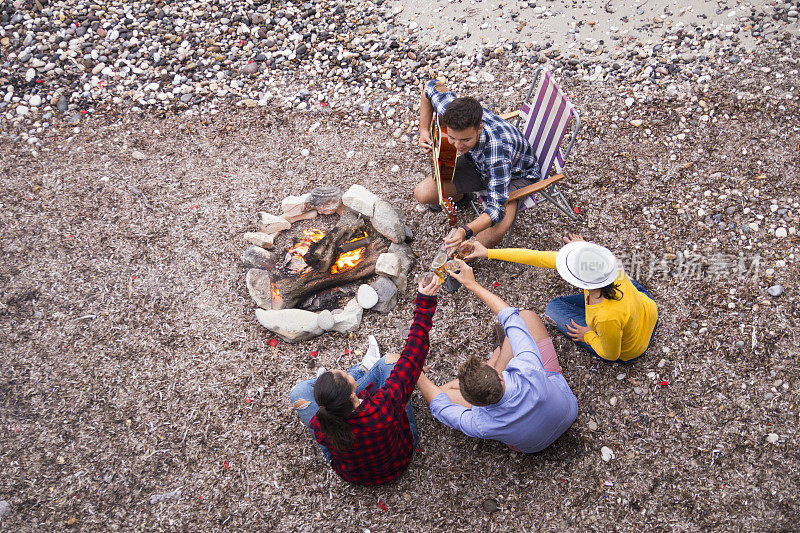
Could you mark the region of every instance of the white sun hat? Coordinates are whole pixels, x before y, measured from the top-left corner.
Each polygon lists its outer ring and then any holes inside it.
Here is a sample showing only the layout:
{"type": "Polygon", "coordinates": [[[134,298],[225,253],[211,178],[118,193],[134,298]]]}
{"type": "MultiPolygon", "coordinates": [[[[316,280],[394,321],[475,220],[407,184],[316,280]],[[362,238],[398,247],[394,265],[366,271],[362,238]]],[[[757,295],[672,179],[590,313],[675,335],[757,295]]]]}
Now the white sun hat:
{"type": "Polygon", "coordinates": [[[617,260],[613,253],[605,247],[585,241],[575,241],[567,244],[559,250],[556,259],[556,268],[561,277],[570,284],[583,289],[597,289],[608,285],[614,282],[618,275],[619,268],[617,260]]]}

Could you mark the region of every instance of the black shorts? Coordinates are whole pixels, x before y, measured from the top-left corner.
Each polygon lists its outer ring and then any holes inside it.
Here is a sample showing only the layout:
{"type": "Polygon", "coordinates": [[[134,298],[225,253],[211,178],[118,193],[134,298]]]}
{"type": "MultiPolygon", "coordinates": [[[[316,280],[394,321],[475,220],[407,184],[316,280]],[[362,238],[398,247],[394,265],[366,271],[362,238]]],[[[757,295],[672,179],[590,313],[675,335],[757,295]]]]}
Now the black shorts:
{"type": "MultiPolygon", "coordinates": [[[[487,190],[487,183],[485,183],[480,173],[477,169],[471,157],[465,155],[457,158],[456,163],[453,182],[456,188],[457,194],[462,194],[487,190]]],[[[509,193],[513,192],[526,186],[535,183],[535,180],[524,178],[512,179],[509,185],[509,193]]]]}
{"type": "Polygon", "coordinates": [[[483,180],[481,175],[477,169],[471,157],[465,155],[457,157],[454,173],[453,183],[455,186],[458,194],[461,194],[485,190],[487,187],[483,180]]]}

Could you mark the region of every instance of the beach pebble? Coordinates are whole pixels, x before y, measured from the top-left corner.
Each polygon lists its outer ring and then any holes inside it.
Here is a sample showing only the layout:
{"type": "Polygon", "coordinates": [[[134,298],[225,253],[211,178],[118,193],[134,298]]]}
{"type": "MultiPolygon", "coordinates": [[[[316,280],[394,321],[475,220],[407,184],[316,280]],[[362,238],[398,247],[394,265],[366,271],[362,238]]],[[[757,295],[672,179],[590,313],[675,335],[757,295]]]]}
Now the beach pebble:
{"type": "Polygon", "coordinates": [[[783,286],[778,284],[771,286],[767,289],[767,291],[770,296],[777,297],[781,296],[783,294],[784,290],[783,286]]]}
{"type": "Polygon", "coordinates": [[[318,313],[317,317],[318,325],[322,330],[328,331],[332,329],[335,325],[335,321],[333,315],[331,311],[326,309],[318,313]]]}
{"type": "Polygon", "coordinates": [[[359,286],[357,293],[357,300],[360,306],[365,309],[371,309],[379,302],[378,293],[369,285],[363,284],[359,286]]]}
{"type": "Polygon", "coordinates": [[[601,451],[601,455],[602,459],[604,462],[608,462],[615,457],[615,455],[611,448],[607,447],[608,446],[603,446],[600,451],[601,451]]]}

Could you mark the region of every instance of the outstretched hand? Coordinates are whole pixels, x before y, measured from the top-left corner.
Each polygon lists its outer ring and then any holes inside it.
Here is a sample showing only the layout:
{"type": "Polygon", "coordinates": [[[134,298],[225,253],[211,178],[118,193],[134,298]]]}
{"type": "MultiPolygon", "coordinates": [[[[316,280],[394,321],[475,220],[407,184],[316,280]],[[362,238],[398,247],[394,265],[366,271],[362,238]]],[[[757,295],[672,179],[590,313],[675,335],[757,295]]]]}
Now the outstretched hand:
{"type": "Polygon", "coordinates": [[[453,254],[464,241],[465,233],[462,228],[454,228],[445,236],[443,241],[448,253],[448,256],[453,254]]]}
{"type": "Polygon", "coordinates": [[[418,291],[423,294],[430,296],[435,295],[438,291],[441,281],[437,275],[433,275],[431,280],[429,282],[424,275],[420,280],[418,284],[418,291]]]}
{"type": "Polygon", "coordinates": [[[488,258],[488,251],[486,247],[477,240],[471,240],[463,243],[459,246],[458,251],[462,256],[465,261],[481,258],[488,258]]]}
{"type": "Polygon", "coordinates": [[[470,266],[461,259],[455,259],[455,261],[458,266],[458,270],[448,270],[449,274],[463,285],[469,289],[476,283],[473,270],[470,266]]]}
{"type": "Polygon", "coordinates": [[[568,244],[572,242],[585,241],[585,239],[579,234],[569,233],[568,235],[563,237],[562,239],[565,244],[568,244]]]}

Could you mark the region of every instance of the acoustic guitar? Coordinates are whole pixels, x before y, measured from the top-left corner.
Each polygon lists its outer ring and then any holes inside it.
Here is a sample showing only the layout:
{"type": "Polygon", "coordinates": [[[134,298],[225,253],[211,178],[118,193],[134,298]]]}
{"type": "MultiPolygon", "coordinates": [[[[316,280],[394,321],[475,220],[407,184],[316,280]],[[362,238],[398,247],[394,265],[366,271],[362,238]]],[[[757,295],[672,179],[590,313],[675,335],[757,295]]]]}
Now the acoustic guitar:
{"type": "Polygon", "coordinates": [[[443,195],[442,184],[443,180],[447,180],[452,181],[454,176],[456,162],[458,155],[456,148],[450,143],[446,133],[446,128],[440,125],[438,114],[435,113],[431,122],[431,136],[433,148],[431,152],[432,158],[433,175],[437,188],[439,203],[447,217],[450,226],[455,226],[457,222],[457,217],[456,210],[450,198],[443,195]]]}

